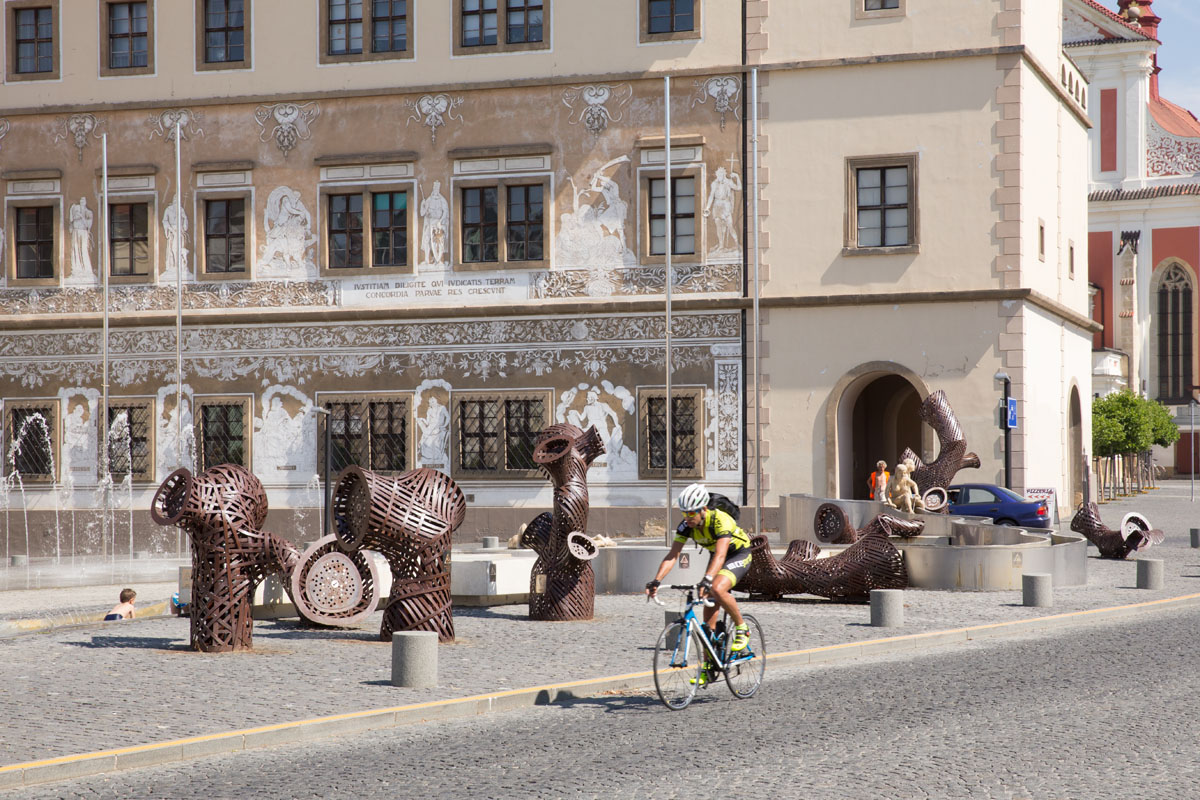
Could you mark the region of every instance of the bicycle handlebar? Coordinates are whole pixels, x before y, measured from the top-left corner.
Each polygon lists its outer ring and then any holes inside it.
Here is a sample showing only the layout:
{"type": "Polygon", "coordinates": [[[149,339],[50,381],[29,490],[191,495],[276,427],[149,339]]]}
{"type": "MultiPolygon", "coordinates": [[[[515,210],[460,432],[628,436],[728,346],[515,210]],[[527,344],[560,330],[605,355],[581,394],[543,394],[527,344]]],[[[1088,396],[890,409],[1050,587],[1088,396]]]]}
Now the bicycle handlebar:
{"type": "MultiPolygon", "coordinates": [[[[667,588],[685,591],[699,591],[700,584],[681,585],[677,584],[672,584],[662,588],[667,588]]],[[[706,607],[713,607],[716,603],[708,597],[702,597],[698,600],[706,607]]],[[[656,594],[652,595],[648,595],[648,599],[661,606],[666,606],[667,604],[659,600],[656,594]]]]}

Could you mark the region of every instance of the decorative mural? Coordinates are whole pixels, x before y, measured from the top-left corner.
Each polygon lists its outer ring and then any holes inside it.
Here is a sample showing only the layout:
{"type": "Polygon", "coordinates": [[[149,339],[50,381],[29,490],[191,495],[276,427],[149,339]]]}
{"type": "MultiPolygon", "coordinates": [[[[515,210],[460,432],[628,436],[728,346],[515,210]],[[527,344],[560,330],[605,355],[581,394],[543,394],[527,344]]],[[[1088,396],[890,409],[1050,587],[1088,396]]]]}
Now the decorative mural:
{"type": "Polygon", "coordinates": [[[441,93],[434,95],[430,94],[424,95],[416,100],[406,100],[405,105],[410,111],[410,115],[406,123],[406,127],[414,121],[418,122],[430,129],[432,143],[436,145],[436,137],[439,128],[445,126],[448,120],[463,122],[462,114],[456,114],[455,110],[464,104],[464,97],[452,97],[447,94],[441,93]]]}
{"type": "Polygon", "coordinates": [[[711,183],[703,213],[705,220],[711,218],[715,225],[716,241],[709,251],[709,259],[740,259],[741,253],[734,217],[737,206],[735,194],[743,189],[741,178],[733,169],[735,158],[731,155],[729,159],[730,167],[728,173],[724,166],[718,167],[711,183]]]}
{"type": "Polygon", "coordinates": [[[77,149],[77,160],[82,161],[83,150],[90,144],[90,138],[101,138],[98,129],[102,123],[92,113],[77,113],[64,118],[56,118],[56,130],[53,141],[70,140],[77,149]]]}
{"type": "Polygon", "coordinates": [[[740,119],[740,110],[738,101],[740,96],[741,84],[740,79],[735,76],[714,76],[694,83],[695,90],[691,99],[690,108],[694,108],[698,104],[705,105],[711,100],[715,111],[721,116],[720,126],[723,131],[726,127],[727,115],[732,114],[735,119],[740,119]]]}
{"type": "Polygon", "coordinates": [[[317,471],[317,422],[311,411],[313,403],[309,396],[294,386],[274,384],[264,389],[261,400],[261,417],[254,420],[253,448],[254,472],[268,483],[281,480],[280,472],[293,472],[306,478],[317,471]],[[285,407],[284,397],[292,398],[296,409],[294,413],[285,407]]]}
{"type": "Polygon", "coordinates": [[[572,210],[559,215],[559,230],[555,240],[556,264],[562,267],[587,266],[592,271],[586,290],[592,297],[612,294],[616,286],[606,271],[613,267],[628,266],[636,263],[636,258],[627,245],[625,229],[628,215],[628,203],[621,197],[620,186],[612,175],[613,168],[630,162],[629,157],[623,155],[608,162],[596,169],[582,186],[577,185],[572,175],[564,179],[571,185],[573,200],[572,210]]]}
{"type": "MultiPolygon", "coordinates": [[[[595,296],[601,287],[611,287],[610,295],[651,295],[664,293],[666,269],[664,265],[646,265],[605,271],[600,277],[595,270],[559,270],[537,273],[530,288],[530,298],[549,298],[595,296]],[[599,287],[597,281],[603,282],[599,287]]],[[[672,271],[673,282],[672,291],[682,294],[701,293],[741,292],[741,263],[673,266],[672,271]]]]}
{"type": "Polygon", "coordinates": [[[155,411],[155,441],[157,457],[157,480],[163,480],[171,472],[182,466],[195,470],[195,439],[192,413],[193,401],[193,388],[185,382],[180,388],[174,381],[175,374],[171,372],[169,382],[163,375],[164,383],[157,391],[155,411]],[[184,417],[179,419],[180,409],[184,417]],[[182,398],[178,396],[181,390],[182,398]]]}
{"type": "Polygon", "coordinates": [[[172,202],[165,210],[162,219],[162,225],[164,233],[165,261],[166,267],[162,274],[163,282],[177,282],[181,263],[184,279],[190,281],[194,280],[194,273],[189,262],[189,251],[187,246],[189,227],[186,212],[181,210],[178,204],[172,202]]]}
{"type": "Polygon", "coordinates": [[[563,392],[555,411],[556,421],[571,424],[583,430],[595,427],[607,451],[592,464],[592,470],[608,468],[610,476],[631,474],[636,476],[637,466],[636,454],[624,443],[624,430],[621,422],[622,416],[617,409],[623,410],[624,414],[636,419],[636,399],[630,391],[622,386],[616,386],[604,379],[598,386],[581,383],[576,387],[563,392]],[[602,393],[616,402],[611,404],[601,399],[602,393]]]}
{"type": "Polygon", "coordinates": [[[1190,175],[1200,172],[1200,138],[1190,138],[1180,137],[1170,133],[1157,124],[1152,117],[1148,117],[1147,169],[1151,176],[1190,175]]]}
{"type": "Polygon", "coordinates": [[[261,248],[256,270],[258,277],[291,280],[303,280],[317,277],[317,270],[313,258],[313,248],[317,240],[312,230],[312,217],[301,199],[300,193],[286,186],[279,186],[272,191],[268,197],[264,215],[263,229],[266,241],[261,248]]]}
{"type": "Polygon", "coordinates": [[[150,138],[159,137],[168,142],[174,142],[176,125],[178,122],[181,141],[204,137],[204,131],[201,126],[204,114],[185,108],[165,110],[159,113],[150,115],[147,122],[151,129],[150,138]]]}
{"type": "Polygon", "coordinates": [[[422,381],[417,387],[414,400],[414,407],[417,430],[417,462],[419,466],[448,471],[450,462],[450,453],[449,449],[450,431],[449,399],[452,388],[450,383],[441,379],[433,378],[422,381]]]}
{"type": "Polygon", "coordinates": [[[80,197],[79,201],[68,208],[68,226],[70,241],[69,268],[64,280],[64,286],[94,286],[97,282],[97,274],[92,262],[91,252],[93,245],[92,229],[94,221],[94,212],[87,206],[87,197],[80,197]]]}
{"type": "Polygon", "coordinates": [[[5,118],[0,118],[0,142],[7,135],[11,127],[9,120],[5,118]]]}
{"type": "Polygon", "coordinates": [[[101,398],[101,392],[94,388],[72,386],[59,388],[57,394],[62,404],[63,424],[62,476],[71,478],[74,483],[94,483],[97,477],[96,468],[98,453],[98,411],[101,398]]]}
{"type": "Polygon", "coordinates": [[[419,199],[419,215],[421,219],[421,232],[420,247],[422,258],[420,267],[424,268],[445,269],[449,268],[447,244],[449,239],[449,205],[441,190],[441,181],[435,180],[430,194],[419,199]]]}
{"type": "Polygon", "coordinates": [[[598,137],[607,129],[610,122],[616,122],[622,119],[621,109],[629,103],[633,95],[632,84],[592,84],[572,87],[563,91],[562,101],[571,111],[568,120],[571,125],[581,124],[593,136],[598,137]]]}
{"type": "Polygon", "coordinates": [[[253,117],[260,128],[260,142],[272,139],[286,158],[294,147],[301,141],[307,141],[312,137],[311,127],[320,113],[320,104],[315,101],[300,105],[289,102],[257,106],[253,117]]]}

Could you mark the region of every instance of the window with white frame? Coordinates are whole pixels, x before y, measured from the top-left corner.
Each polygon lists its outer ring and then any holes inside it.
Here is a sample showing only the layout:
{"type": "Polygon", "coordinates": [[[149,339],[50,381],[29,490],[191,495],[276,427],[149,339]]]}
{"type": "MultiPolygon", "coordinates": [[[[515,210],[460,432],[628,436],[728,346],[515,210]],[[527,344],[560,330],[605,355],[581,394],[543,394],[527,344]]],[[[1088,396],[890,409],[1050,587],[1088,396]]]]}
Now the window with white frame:
{"type": "Polygon", "coordinates": [[[914,252],[918,246],[917,159],[915,155],[847,159],[847,189],[848,207],[845,245],[850,254],[914,252]]]}

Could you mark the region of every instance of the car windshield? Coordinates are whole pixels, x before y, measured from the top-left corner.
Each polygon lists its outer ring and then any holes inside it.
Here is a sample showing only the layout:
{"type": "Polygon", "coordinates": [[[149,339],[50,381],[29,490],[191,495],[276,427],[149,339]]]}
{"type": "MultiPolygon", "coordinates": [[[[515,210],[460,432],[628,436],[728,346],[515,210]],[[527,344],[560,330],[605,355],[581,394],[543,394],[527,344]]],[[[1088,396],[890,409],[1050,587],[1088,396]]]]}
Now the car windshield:
{"type": "Polygon", "coordinates": [[[997,492],[1006,498],[1024,502],[1028,501],[1026,498],[1011,490],[1003,487],[996,486],[994,487],[997,492]]]}

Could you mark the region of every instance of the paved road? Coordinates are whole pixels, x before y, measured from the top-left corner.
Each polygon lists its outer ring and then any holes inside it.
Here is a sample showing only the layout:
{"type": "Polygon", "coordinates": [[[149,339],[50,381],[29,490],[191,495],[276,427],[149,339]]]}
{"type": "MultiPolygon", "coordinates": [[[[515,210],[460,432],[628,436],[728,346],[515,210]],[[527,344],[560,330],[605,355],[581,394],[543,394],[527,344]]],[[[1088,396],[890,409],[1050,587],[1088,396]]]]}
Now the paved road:
{"type": "Polygon", "coordinates": [[[719,685],[683,713],[668,712],[646,694],[615,695],[461,721],[428,724],[89,778],[22,790],[27,798],[258,797],[466,798],[581,797],[663,798],[709,796],[837,798],[1057,798],[1104,797],[1175,798],[1200,796],[1200,769],[1195,762],[1200,720],[1194,713],[1200,608],[1148,614],[1132,623],[1076,628],[1051,635],[959,645],[916,656],[878,657],[836,667],[768,671],[763,691],[753,700],[737,702],[719,685]]]}

